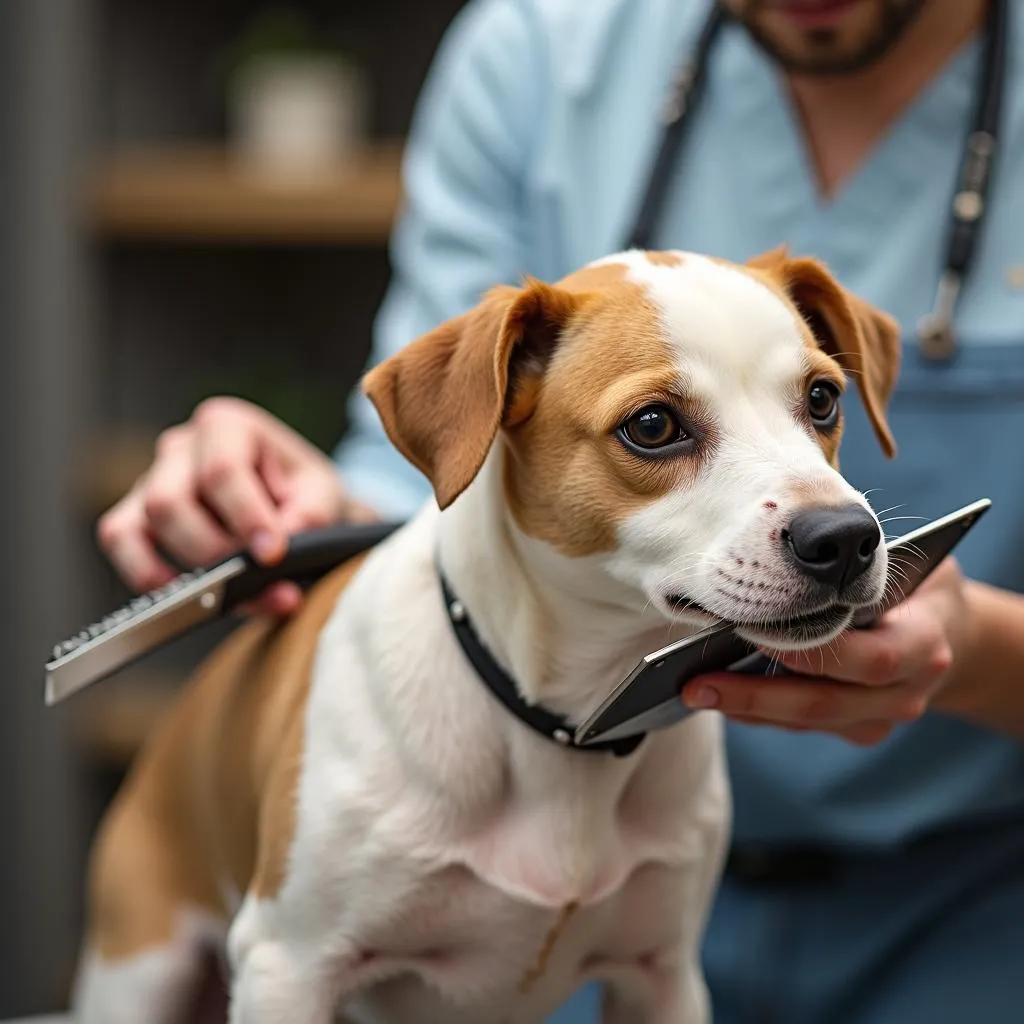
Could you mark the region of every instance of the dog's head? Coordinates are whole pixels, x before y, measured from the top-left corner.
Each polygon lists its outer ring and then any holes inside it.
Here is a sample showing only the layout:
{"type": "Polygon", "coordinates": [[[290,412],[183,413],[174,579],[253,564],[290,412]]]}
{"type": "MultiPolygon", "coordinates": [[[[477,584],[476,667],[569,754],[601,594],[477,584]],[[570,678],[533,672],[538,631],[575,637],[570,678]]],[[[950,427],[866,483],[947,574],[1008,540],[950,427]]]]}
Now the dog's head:
{"type": "Polygon", "coordinates": [[[474,309],[429,333],[367,374],[364,385],[392,441],[431,481],[440,507],[448,507],[473,480],[499,436],[505,449],[500,480],[511,517],[520,531],[570,558],[596,557],[605,570],[669,618],[699,625],[710,616],[735,623],[748,640],[781,648],[821,644],[848,626],[854,608],[879,601],[888,566],[880,526],[866,499],[842,478],[837,466],[847,376],[853,379],[884,452],[896,452],[884,412],[899,366],[897,323],[841,288],[821,263],[778,249],[740,266],[688,253],[625,253],[592,264],[553,285],[528,280],[522,288],[497,287],[474,309]]]}

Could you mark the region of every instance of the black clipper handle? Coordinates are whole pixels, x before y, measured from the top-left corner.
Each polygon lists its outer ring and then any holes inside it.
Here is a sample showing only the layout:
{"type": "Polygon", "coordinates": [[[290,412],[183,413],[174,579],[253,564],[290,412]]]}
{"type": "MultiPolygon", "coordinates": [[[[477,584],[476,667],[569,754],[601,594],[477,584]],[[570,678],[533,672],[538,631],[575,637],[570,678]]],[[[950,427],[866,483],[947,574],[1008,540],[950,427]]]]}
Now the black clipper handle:
{"type": "Polygon", "coordinates": [[[227,614],[260,595],[267,587],[278,582],[289,581],[304,586],[309,586],[341,564],[367,551],[393,534],[403,524],[396,522],[377,522],[368,524],[338,524],[297,534],[290,538],[286,553],[281,560],[272,565],[259,564],[247,551],[231,557],[242,557],[248,565],[241,574],[229,580],[226,585],[222,613],[227,614]]]}

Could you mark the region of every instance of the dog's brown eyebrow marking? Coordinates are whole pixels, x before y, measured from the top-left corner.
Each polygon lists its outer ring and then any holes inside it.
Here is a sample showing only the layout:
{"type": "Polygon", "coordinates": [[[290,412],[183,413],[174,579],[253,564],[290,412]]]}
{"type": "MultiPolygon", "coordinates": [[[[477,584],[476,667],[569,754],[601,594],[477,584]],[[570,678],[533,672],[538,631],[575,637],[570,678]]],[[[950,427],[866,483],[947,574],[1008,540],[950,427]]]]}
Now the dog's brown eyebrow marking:
{"type": "Polygon", "coordinates": [[[519,530],[573,558],[616,548],[620,522],[680,482],[679,477],[692,462],[666,464],[664,472],[628,470],[609,437],[613,424],[600,422],[596,412],[619,381],[639,371],[658,379],[666,391],[678,377],[677,356],[666,338],[657,306],[642,286],[631,279],[628,265],[612,261],[584,267],[557,283],[557,287],[578,296],[579,312],[574,320],[571,338],[545,377],[538,404],[530,418],[508,434],[508,457],[502,459],[506,501],[519,530]],[[585,512],[563,500],[566,466],[572,463],[575,487],[588,495],[585,512]]]}
{"type": "Polygon", "coordinates": [[[680,254],[669,251],[649,251],[645,253],[647,261],[653,265],[667,267],[677,267],[683,265],[684,259],[680,254]]]}

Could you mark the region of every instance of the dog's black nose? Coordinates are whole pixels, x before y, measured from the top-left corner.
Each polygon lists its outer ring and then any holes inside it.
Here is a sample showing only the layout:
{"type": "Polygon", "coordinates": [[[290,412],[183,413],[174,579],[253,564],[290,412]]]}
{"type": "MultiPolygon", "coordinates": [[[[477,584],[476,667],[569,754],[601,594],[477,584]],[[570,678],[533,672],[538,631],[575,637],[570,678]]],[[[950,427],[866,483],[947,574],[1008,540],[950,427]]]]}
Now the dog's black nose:
{"type": "Polygon", "coordinates": [[[834,587],[839,591],[863,573],[871,564],[882,538],[880,529],[873,515],[862,506],[853,504],[837,509],[815,509],[803,512],[794,517],[782,535],[792,558],[802,571],[816,580],[834,587]]]}

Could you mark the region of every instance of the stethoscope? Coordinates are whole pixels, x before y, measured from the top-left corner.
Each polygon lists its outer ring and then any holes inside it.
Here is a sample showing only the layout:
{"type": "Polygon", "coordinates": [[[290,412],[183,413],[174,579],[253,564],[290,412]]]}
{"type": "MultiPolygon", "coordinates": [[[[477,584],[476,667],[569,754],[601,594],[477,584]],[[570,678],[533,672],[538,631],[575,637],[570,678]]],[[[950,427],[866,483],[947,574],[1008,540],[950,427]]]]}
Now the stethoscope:
{"type": "MultiPolygon", "coordinates": [[[[1005,90],[1008,0],[989,0],[985,44],[981,62],[977,107],[965,142],[958,183],[951,205],[951,219],[946,259],[932,311],[918,320],[917,335],[923,355],[934,360],[946,360],[956,352],[957,340],[954,325],[955,307],[970,269],[986,212],[986,203],[993,161],[996,155],[1003,94],[1005,90]]],[[[730,15],[715,2],[690,58],[678,69],[667,100],[662,139],[626,247],[650,249],[669,188],[672,171],[684,137],[692,121],[706,75],[712,44],[730,15]]]]}

